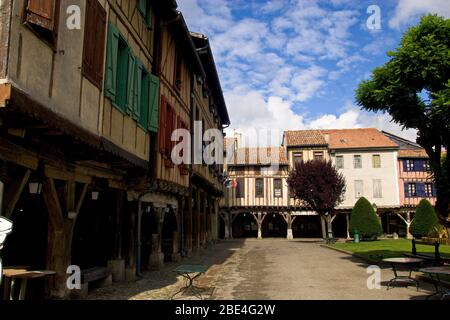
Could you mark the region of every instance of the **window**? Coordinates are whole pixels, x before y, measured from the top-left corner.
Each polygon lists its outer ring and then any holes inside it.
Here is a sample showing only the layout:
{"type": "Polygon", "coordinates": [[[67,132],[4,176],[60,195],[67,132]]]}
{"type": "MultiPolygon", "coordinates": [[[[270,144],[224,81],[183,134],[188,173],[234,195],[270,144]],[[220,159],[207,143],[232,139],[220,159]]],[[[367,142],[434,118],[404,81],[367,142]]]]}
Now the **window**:
{"type": "Polygon", "coordinates": [[[406,170],[404,171],[414,171],[414,160],[408,159],[410,160],[405,160],[405,168],[406,170]]]}
{"type": "Polygon", "coordinates": [[[282,179],[274,179],[274,197],[279,198],[281,198],[283,196],[282,183],[282,179]]]}
{"type": "Polygon", "coordinates": [[[425,196],[428,197],[434,197],[435,195],[434,196],[434,191],[433,184],[431,183],[426,183],[425,186],[425,196]]]}
{"type": "Polygon", "coordinates": [[[261,178],[256,178],[255,181],[255,196],[258,197],[264,197],[264,180],[261,178]]]}
{"type": "Polygon", "coordinates": [[[363,197],[363,181],[361,180],[356,180],[355,182],[354,180],[355,190],[355,198],[359,199],[359,198],[363,197]]]}
{"type": "Polygon", "coordinates": [[[297,163],[301,163],[303,159],[303,154],[301,153],[294,153],[293,156],[294,167],[297,163]]]}
{"type": "Polygon", "coordinates": [[[382,198],[382,180],[375,179],[377,180],[373,180],[373,197],[376,198],[382,198]]]}
{"type": "Polygon", "coordinates": [[[113,100],[114,104],[122,111],[125,112],[128,98],[127,92],[128,88],[128,73],[129,63],[128,59],[129,57],[129,50],[125,41],[120,37],[118,43],[117,68],[116,89],[116,93],[115,100],[113,100]]]}
{"type": "Polygon", "coordinates": [[[243,178],[239,178],[235,180],[237,181],[236,189],[236,198],[243,198],[245,195],[245,179],[243,178]]]}
{"type": "Polygon", "coordinates": [[[317,160],[322,161],[323,159],[323,152],[321,151],[315,151],[314,154],[314,160],[317,160]]]}
{"type": "Polygon", "coordinates": [[[380,155],[373,155],[372,158],[372,162],[373,168],[381,168],[381,159],[380,155]]]}
{"type": "Polygon", "coordinates": [[[405,196],[408,197],[415,197],[417,196],[417,192],[416,183],[406,183],[405,186],[405,196]]]}
{"type": "Polygon", "coordinates": [[[424,160],[423,165],[424,171],[428,172],[431,171],[430,161],[428,160],[424,160]]]}
{"type": "Polygon", "coordinates": [[[174,82],[173,84],[175,88],[176,89],[180,91],[182,87],[182,59],[180,54],[179,53],[179,52],[183,52],[178,49],[175,54],[174,74],[174,82]]]}
{"type": "Polygon", "coordinates": [[[27,0],[26,3],[24,21],[26,25],[30,27],[32,31],[38,35],[41,39],[47,43],[54,49],[56,48],[57,30],[59,15],[60,1],[50,0],[27,0]]]}
{"type": "MultiPolygon", "coordinates": [[[[143,129],[154,132],[158,132],[159,123],[158,119],[159,107],[159,78],[149,73],[144,67],[142,62],[135,56],[115,25],[109,22],[108,29],[107,54],[105,76],[105,96],[111,99],[113,105],[122,112],[133,117],[143,129]]],[[[98,55],[97,51],[94,55],[98,55]]]]}
{"type": "Polygon", "coordinates": [[[150,1],[148,0],[139,0],[138,7],[139,12],[145,21],[148,28],[151,28],[152,24],[151,17],[152,17],[150,9],[150,1]]]}
{"type": "Polygon", "coordinates": [[[344,167],[344,157],[342,156],[336,156],[336,168],[339,169],[343,169],[344,167]]]}
{"type": "Polygon", "coordinates": [[[98,0],[87,0],[86,16],[85,23],[82,70],[82,74],[96,86],[101,90],[102,89],[103,75],[103,67],[104,45],[106,26],[106,12],[98,0]]]}
{"type": "Polygon", "coordinates": [[[354,168],[362,168],[362,159],[361,155],[354,155],[354,168]]]}

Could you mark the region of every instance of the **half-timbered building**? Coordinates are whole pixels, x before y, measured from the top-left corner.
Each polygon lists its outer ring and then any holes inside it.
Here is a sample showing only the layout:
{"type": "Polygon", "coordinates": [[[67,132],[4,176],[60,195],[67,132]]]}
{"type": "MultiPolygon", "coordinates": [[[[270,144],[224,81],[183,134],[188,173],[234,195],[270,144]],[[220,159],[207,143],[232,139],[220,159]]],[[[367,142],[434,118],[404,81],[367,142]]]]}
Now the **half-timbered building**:
{"type": "Polygon", "coordinates": [[[171,133],[179,127],[191,131],[195,104],[207,126],[222,129],[229,121],[210,49],[204,57],[197,49],[204,46],[205,37],[194,41],[180,12],[174,0],[155,1],[137,0],[14,1],[7,0],[0,3],[0,168],[0,213],[13,221],[14,227],[2,253],[6,266],[24,266],[32,270],[54,270],[56,275],[47,279],[45,287],[51,296],[64,298],[69,296],[66,270],[71,265],[79,266],[83,274],[83,283],[96,278],[111,281],[134,280],[144,269],[158,269],[165,260],[176,261],[192,248],[193,229],[200,230],[194,238],[211,240],[216,238],[217,201],[221,194],[220,169],[201,166],[195,172],[190,164],[175,165],[170,156],[175,142],[171,133]],[[203,202],[192,201],[192,187],[195,174],[208,183],[203,202]],[[194,202],[205,219],[204,227],[200,227],[201,221],[190,219],[194,202]],[[193,104],[194,93],[200,96],[199,103],[193,104]]]}

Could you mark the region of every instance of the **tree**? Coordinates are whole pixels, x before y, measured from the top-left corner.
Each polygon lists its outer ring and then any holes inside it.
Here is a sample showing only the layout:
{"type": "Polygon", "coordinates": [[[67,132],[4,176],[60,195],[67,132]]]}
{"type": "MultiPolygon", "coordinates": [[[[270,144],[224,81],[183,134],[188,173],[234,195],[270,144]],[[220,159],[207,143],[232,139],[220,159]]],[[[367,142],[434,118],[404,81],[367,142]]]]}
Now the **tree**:
{"type": "Polygon", "coordinates": [[[313,160],[314,161],[301,162],[297,163],[294,169],[289,174],[287,181],[289,187],[296,199],[303,201],[323,219],[326,217],[328,232],[332,234],[332,230],[333,214],[335,207],[342,203],[346,188],[346,184],[344,176],[336,170],[331,161],[313,160]]]}
{"type": "Polygon", "coordinates": [[[410,231],[412,235],[416,238],[420,238],[428,235],[433,232],[435,227],[439,225],[437,216],[430,202],[426,199],[422,199],[416,209],[415,215],[410,227],[410,231]]]}
{"type": "Polygon", "coordinates": [[[379,236],[383,233],[383,229],[372,205],[365,197],[361,197],[356,203],[352,210],[352,214],[350,220],[350,233],[354,234],[357,229],[360,235],[364,238],[370,238],[379,236]]]}
{"type": "Polygon", "coordinates": [[[450,225],[448,218],[450,210],[450,161],[449,157],[441,158],[443,148],[449,150],[450,140],[450,20],[434,15],[428,15],[423,17],[418,25],[409,29],[403,36],[400,46],[393,52],[387,52],[391,59],[382,66],[374,69],[371,79],[361,82],[356,92],[356,102],[365,110],[379,112],[388,112],[394,121],[406,128],[418,129],[417,143],[423,147],[429,156],[433,176],[437,191],[436,210],[442,223],[450,225]]]}

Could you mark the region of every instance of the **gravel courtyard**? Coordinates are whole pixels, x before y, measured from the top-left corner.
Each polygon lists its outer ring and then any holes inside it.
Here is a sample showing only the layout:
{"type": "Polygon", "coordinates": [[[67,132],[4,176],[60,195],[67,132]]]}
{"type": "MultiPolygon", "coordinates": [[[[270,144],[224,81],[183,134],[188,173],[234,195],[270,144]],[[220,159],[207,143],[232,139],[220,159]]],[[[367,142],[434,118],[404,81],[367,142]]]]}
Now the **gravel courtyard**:
{"type": "MultiPolygon", "coordinates": [[[[368,290],[367,285],[367,264],[360,260],[339,252],[321,247],[319,241],[304,239],[287,240],[283,239],[266,239],[262,240],[250,239],[235,239],[220,242],[184,260],[184,264],[203,264],[209,267],[209,271],[198,279],[197,286],[204,288],[203,295],[206,299],[291,299],[297,300],[310,299],[342,299],[349,300],[368,299],[373,300],[422,299],[434,290],[430,284],[421,282],[419,293],[414,287],[396,287],[386,291],[386,282],[393,277],[392,269],[381,269],[382,285],[381,289],[368,290]]],[[[159,299],[169,299],[184,284],[183,280],[171,271],[179,264],[170,263],[165,266],[163,270],[146,273],[144,278],[134,283],[115,285],[111,287],[96,289],[89,295],[89,299],[129,299],[136,300],[159,299]]],[[[175,299],[195,299],[187,295],[178,295],[175,299]]]]}

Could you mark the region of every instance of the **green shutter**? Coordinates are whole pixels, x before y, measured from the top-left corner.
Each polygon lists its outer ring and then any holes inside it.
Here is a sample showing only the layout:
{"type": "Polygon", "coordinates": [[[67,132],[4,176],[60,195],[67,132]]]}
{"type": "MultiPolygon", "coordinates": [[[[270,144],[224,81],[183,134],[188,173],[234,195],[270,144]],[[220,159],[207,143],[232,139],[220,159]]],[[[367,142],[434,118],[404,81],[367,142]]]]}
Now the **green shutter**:
{"type": "Polygon", "coordinates": [[[141,101],[141,86],[142,74],[143,66],[141,62],[136,58],[135,68],[134,87],[133,111],[133,119],[138,120],[140,115],[141,101]]]}
{"type": "Polygon", "coordinates": [[[128,53],[128,71],[127,92],[126,113],[130,116],[133,112],[134,107],[135,91],[135,83],[136,63],[136,59],[133,55],[132,51],[129,48],[128,53]]]}
{"type": "Polygon", "coordinates": [[[105,95],[110,98],[114,102],[116,99],[117,68],[118,46],[120,34],[117,28],[109,21],[108,31],[107,48],[107,56],[105,76],[105,95]]]}
{"type": "Polygon", "coordinates": [[[148,126],[149,131],[156,132],[158,132],[158,127],[159,127],[158,123],[159,119],[159,87],[160,81],[159,83],[159,78],[151,74],[150,77],[149,95],[150,103],[150,115],[149,119],[148,126]]]}
{"type": "Polygon", "coordinates": [[[138,8],[140,12],[143,16],[145,19],[147,12],[147,0],[139,0],[139,8],[138,8]]]}
{"type": "Polygon", "coordinates": [[[149,102],[150,86],[149,75],[146,73],[142,76],[141,89],[140,111],[139,122],[140,126],[146,130],[148,129],[150,104],[149,102]]]}

